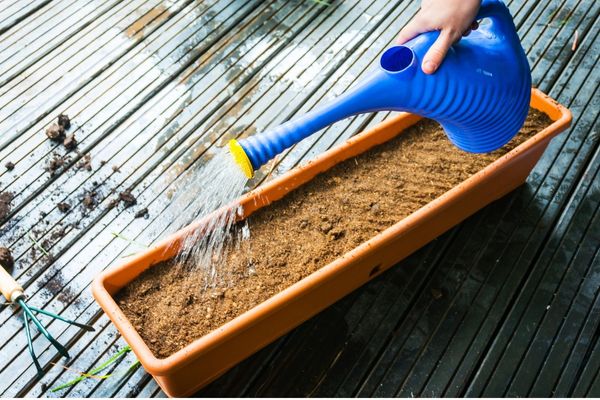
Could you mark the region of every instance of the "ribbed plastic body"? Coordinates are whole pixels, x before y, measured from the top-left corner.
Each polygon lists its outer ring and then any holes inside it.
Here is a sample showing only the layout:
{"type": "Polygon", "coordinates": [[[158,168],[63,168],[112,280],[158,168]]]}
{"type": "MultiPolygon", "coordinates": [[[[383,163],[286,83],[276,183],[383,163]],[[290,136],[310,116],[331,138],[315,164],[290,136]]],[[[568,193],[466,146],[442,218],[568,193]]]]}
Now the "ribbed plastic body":
{"type": "Polygon", "coordinates": [[[478,29],[452,46],[440,68],[432,75],[424,74],[420,66],[427,51],[438,36],[439,32],[424,33],[402,46],[395,46],[385,51],[380,60],[380,65],[366,79],[332,102],[296,119],[287,122],[271,130],[239,141],[255,170],[284,150],[328,125],[356,114],[385,110],[410,112],[436,120],[442,125],[451,141],[458,147],[469,152],[481,153],[492,151],[506,144],[519,130],[527,117],[531,92],[531,76],[528,62],[519,40],[512,18],[506,6],[500,0],[483,0],[477,19],[490,18],[478,29]]]}

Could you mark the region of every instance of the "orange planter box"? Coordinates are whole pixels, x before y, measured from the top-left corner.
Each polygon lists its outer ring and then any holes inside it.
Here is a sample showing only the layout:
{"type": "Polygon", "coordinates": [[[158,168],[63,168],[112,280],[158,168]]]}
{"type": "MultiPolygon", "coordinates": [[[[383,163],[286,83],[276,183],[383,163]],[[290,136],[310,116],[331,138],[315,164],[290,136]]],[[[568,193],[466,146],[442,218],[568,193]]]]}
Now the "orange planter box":
{"type": "MultiPolygon", "coordinates": [[[[538,90],[532,89],[531,106],[545,113],[553,120],[552,124],[522,144],[438,198],[341,257],[214,331],[202,337],[165,359],[157,359],[113,299],[113,295],[152,265],[174,256],[186,232],[202,227],[202,221],[183,229],[145,251],[102,273],[93,283],[94,297],[127,341],[147,372],[151,373],[166,394],[179,397],[192,394],[247,357],[297,326],[404,258],[488,204],[508,193],[523,183],[553,137],[568,127],[572,117],[568,110],[538,90]]],[[[280,198],[340,162],[357,155],[402,133],[404,129],[416,123],[421,117],[408,114],[402,114],[350,139],[342,145],[324,153],[308,164],[294,169],[240,198],[239,203],[243,206],[244,217],[280,198]]]]}

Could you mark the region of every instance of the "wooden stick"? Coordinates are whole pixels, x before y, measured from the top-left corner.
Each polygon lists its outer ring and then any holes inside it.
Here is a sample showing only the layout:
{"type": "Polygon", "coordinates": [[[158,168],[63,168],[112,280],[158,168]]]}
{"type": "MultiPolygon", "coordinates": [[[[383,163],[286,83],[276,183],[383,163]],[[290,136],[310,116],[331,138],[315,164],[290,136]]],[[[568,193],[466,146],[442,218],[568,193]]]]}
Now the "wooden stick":
{"type": "Polygon", "coordinates": [[[16,299],[23,295],[24,290],[16,281],[7,271],[1,264],[0,266],[0,291],[6,299],[7,301],[11,302],[16,301],[16,299]]]}
{"type": "Polygon", "coordinates": [[[577,47],[578,41],[578,30],[576,30],[574,36],[574,40],[572,46],[572,51],[575,51],[577,47]]]}

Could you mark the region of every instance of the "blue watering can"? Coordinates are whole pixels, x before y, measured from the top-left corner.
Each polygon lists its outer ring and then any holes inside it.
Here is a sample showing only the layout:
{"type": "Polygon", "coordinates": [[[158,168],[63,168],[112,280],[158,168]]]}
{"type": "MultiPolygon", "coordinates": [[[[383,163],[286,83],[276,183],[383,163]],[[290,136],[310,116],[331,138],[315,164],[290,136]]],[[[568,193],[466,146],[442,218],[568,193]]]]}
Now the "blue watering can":
{"type": "Polygon", "coordinates": [[[254,171],[281,152],[321,129],[340,120],[358,114],[377,111],[406,111],[436,120],[444,129],[451,142],[459,148],[468,152],[479,153],[489,152],[503,146],[519,131],[528,114],[531,92],[531,76],[528,61],[520,42],[508,8],[499,0],[483,0],[476,19],[489,18],[490,22],[463,38],[450,49],[444,61],[434,74],[428,75],[422,72],[420,65],[427,51],[440,34],[436,31],[424,33],[403,45],[391,47],[384,52],[379,61],[379,67],[360,83],[330,103],[266,132],[237,141],[231,139],[229,146],[231,153],[248,178],[253,176],[254,171]]]}

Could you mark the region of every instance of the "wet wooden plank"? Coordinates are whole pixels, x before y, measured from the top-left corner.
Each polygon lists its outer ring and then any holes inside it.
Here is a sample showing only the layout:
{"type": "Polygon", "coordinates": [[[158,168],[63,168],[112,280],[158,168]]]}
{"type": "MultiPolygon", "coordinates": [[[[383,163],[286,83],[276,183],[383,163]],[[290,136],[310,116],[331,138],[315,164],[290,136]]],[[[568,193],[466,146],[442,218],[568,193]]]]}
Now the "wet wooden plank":
{"type": "MultiPolygon", "coordinates": [[[[187,2],[179,1],[172,4],[168,9],[157,3],[149,9],[136,8],[134,3],[133,9],[122,17],[117,13],[118,21],[112,21],[113,25],[104,32],[95,32],[78,41],[80,35],[84,35],[88,30],[96,28],[96,24],[91,25],[47,56],[48,60],[34,64],[33,71],[26,70],[20,79],[15,79],[0,89],[3,108],[0,118],[0,127],[10,132],[17,131],[1,143],[0,147],[4,149],[11,144],[15,144],[16,139],[45,117],[52,118],[48,114],[53,110],[57,113],[56,107],[71,97],[83,87],[88,85],[117,60],[128,61],[127,54],[143,49],[143,39],[147,36],[156,36],[162,26],[180,14],[187,2]],[[77,46],[71,46],[73,40],[77,40],[77,46]],[[61,57],[54,57],[55,52],[59,53],[61,57]],[[90,41],[94,41],[98,45],[91,45],[90,41]],[[100,38],[95,37],[100,34],[100,38]]],[[[110,85],[103,88],[110,89],[110,85]]]]}
{"type": "Polygon", "coordinates": [[[19,25],[19,23],[25,20],[32,15],[41,10],[50,3],[50,0],[28,0],[15,2],[15,1],[6,0],[0,4],[0,34],[1,34],[19,25]]]}
{"type": "Polygon", "coordinates": [[[594,276],[598,273],[600,266],[597,259],[600,240],[600,191],[598,185],[598,171],[600,171],[600,152],[596,151],[595,156],[584,175],[569,207],[564,214],[564,219],[572,219],[551,261],[544,258],[549,251],[541,255],[538,263],[547,262],[549,267],[538,289],[535,300],[539,310],[541,302],[547,301],[546,311],[535,335],[531,340],[521,366],[509,388],[509,392],[528,393],[532,396],[570,395],[572,387],[578,383],[576,373],[585,359],[581,352],[593,343],[593,333],[600,322],[597,309],[599,286],[594,276]],[[548,293],[549,288],[558,281],[557,288],[552,293],[548,293]],[[569,368],[556,368],[555,365],[564,365],[569,362],[569,368]],[[556,279],[557,270],[562,274],[562,280],[556,279]],[[574,358],[571,354],[578,346],[578,351],[574,358]],[[572,254],[570,262],[564,260],[572,254]],[[560,379],[560,389],[556,390],[560,379]]]}
{"type": "MultiPolygon", "coordinates": [[[[104,16],[108,12],[118,12],[124,9],[117,7],[119,1],[113,1],[99,6],[92,1],[82,2],[65,2],[53,3],[47,7],[46,12],[27,19],[26,23],[0,36],[0,43],[3,47],[0,51],[0,67],[3,71],[2,78],[3,83],[8,82],[21,74],[27,69],[58,48],[67,40],[77,33],[104,16]]],[[[59,57],[61,53],[55,53],[54,57],[59,57]]]]}
{"type": "MultiPolygon", "coordinates": [[[[123,119],[134,110],[145,104],[144,98],[152,94],[158,84],[163,84],[170,78],[161,73],[161,68],[168,68],[172,61],[167,57],[163,58],[164,63],[159,63],[149,74],[148,65],[153,56],[141,53],[138,60],[143,67],[141,71],[129,71],[130,65],[138,65],[132,60],[116,64],[108,71],[99,78],[100,85],[96,86],[92,84],[88,92],[84,92],[83,97],[93,99],[92,104],[81,101],[81,97],[73,100],[71,104],[65,104],[63,110],[73,117],[76,128],[73,130],[79,142],[79,150],[82,154],[90,151],[107,139],[112,129],[123,119]],[[126,86],[121,83],[127,81],[128,74],[145,72],[144,78],[137,81],[133,84],[126,86]],[[155,79],[163,78],[162,82],[155,79]],[[102,84],[108,84],[108,89],[102,84]]],[[[28,156],[38,158],[34,164],[27,160],[24,171],[19,168],[19,159],[15,160],[16,170],[22,173],[5,188],[19,194],[15,201],[21,203],[13,208],[14,212],[36,199],[38,194],[43,191],[50,191],[50,186],[54,183],[54,179],[47,179],[46,165],[52,153],[58,150],[57,146],[49,146],[45,137],[42,132],[44,128],[56,115],[52,115],[30,130],[30,140],[18,148],[28,148],[35,147],[35,151],[28,156]]],[[[74,154],[70,166],[80,159],[81,155],[74,154]]],[[[178,21],[180,25],[189,25],[191,21],[185,19],[178,21]]],[[[201,17],[197,23],[190,25],[191,29],[203,24],[201,17]]],[[[6,152],[11,151],[14,146],[10,146],[6,152]]],[[[202,40],[205,36],[200,36],[197,40],[202,40]]],[[[182,47],[190,43],[180,43],[182,47]]],[[[10,177],[16,176],[13,172],[10,177]]],[[[30,206],[35,208],[35,203],[30,206]]],[[[172,95],[178,95],[175,91],[172,95]]]]}

